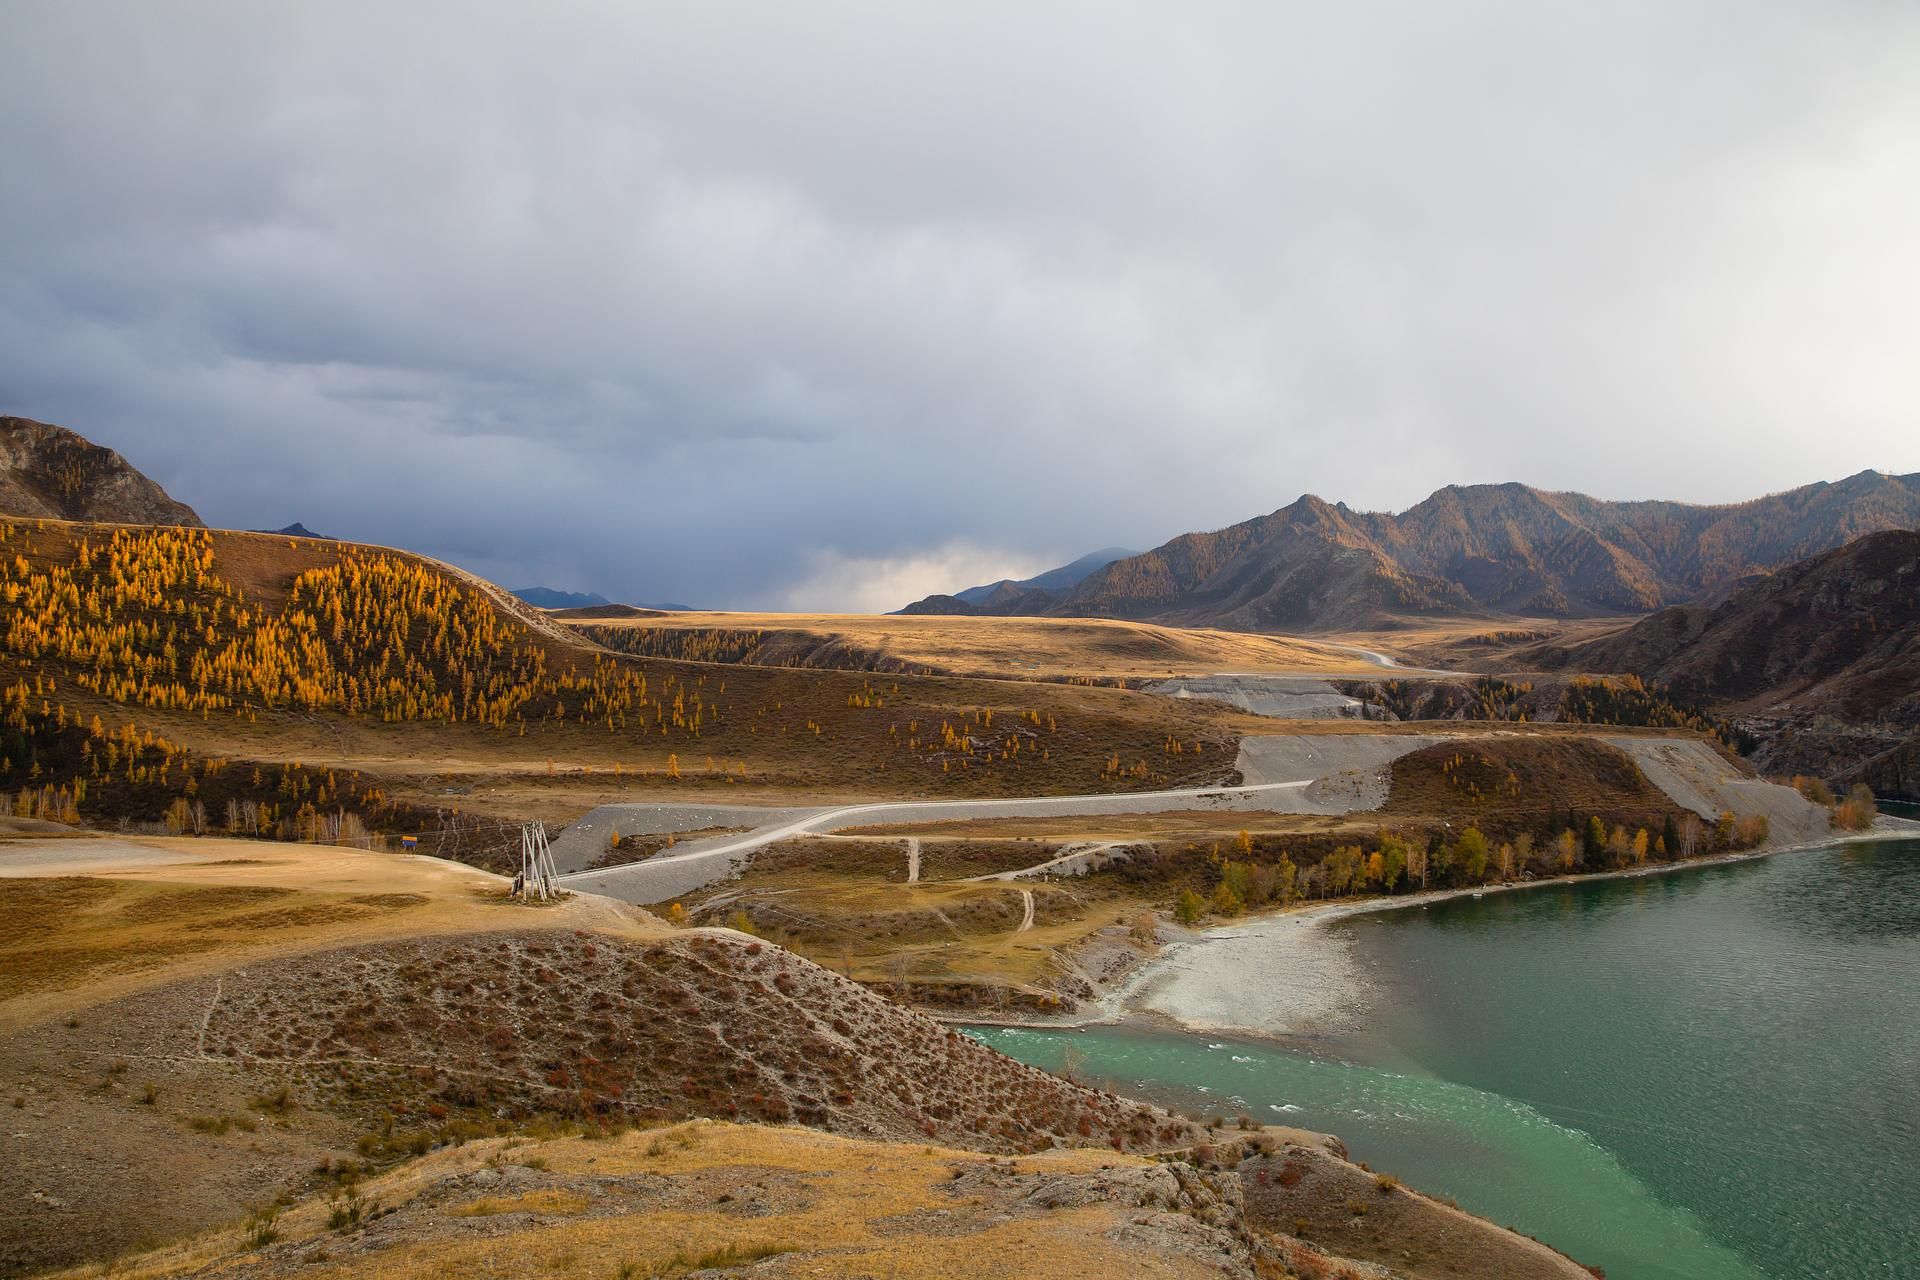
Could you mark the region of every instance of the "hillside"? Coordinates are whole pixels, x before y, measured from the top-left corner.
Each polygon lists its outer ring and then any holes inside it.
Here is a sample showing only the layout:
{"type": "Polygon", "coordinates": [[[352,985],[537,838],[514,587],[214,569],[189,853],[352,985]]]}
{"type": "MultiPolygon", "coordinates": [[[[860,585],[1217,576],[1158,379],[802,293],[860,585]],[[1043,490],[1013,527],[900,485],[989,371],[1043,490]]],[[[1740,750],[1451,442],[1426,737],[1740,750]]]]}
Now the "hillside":
{"type": "Polygon", "coordinates": [[[1324,642],[1195,628],[1176,628],[1107,619],[886,615],[698,613],[649,614],[616,606],[612,609],[571,611],[555,615],[600,645],[623,653],[753,665],[994,677],[1002,679],[1120,683],[1226,671],[1323,675],[1376,673],[1380,667],[1352,648],[1324,642]]]}
{"type": "Polygon", "coordinates": [[[208,1182],[165,1207],[172,1232],[232,1217],[303,1179],[327,1153],[355,1149],[368,1166],[540,1119],[654,1124],[698,1116],[814,1126],[831,1131],[1007,1153],[1083,1143],[1152,1150],[1195,1139],[1187,1123],[1026,1067],[787,953],[736,933],[669,930],[648,915],[584,896],[551,908],[508,904],[504,881],[416,859],[389,870],[385,856],[234,842],[51,842],[8,849],[0,875],[13,875],[0,910],[0,953],[8,956],[0,1016],[7,1031],[0,1069],[21,1093],[11,1126],[93,1132],[91,1158],[77,1165],[61,1143],[19,1149],[0,1171],[0,1269],[110,1255],[160,1225],[135,1209],[172,1170],[202,1169],[208,1182]],[[89,1225],[71,1236],[30,1229],[46,1219],[49,1196],[89,1225]],[[271,1137],[234,1149],[227,1128],[250,1132],[262,1112],[271,1137]]]}
{"type": "Polygon", "coordinates": [[[424,558],[360,544],[225,532],[0,521],[0,651],[13,665],[0,697],[0,780],[21,816],[308,836],[319,827],[428,835],[462,857],[478,857],[465,833],[475,815],[561,819],[617,793],[775,801],[800,789],[810,796],[1085,793],[1203,782],[1225,774],[1244,716],[1121,690],[969,679],[737,666],[613,654],[494,587],[424,558]]]}
{"type": "Polygon", "coordinates": [[[1920,799],[1920,757],[1913,742],[1920,731],[1920,532],[1894,531],[1872,534],[1748,584],[1717,602],[1670,607],[1614,633],[1571,646],[1546,644],[1518,650],[1511,660],[1544,668],[1633,673],[1663,684],[1678,696],[1710,705],[1736,720],[1759,740],[1755,761],[1774,774],[1808,773],[1846,784],[1863,780],[1882,795],[1920,799]]]}
{"type": "MultiPolygon", "coordinates": [[[[1519,484],[1448,486],[1400,515],[1360,512],[1307,495],[1280,511],[1214,532],[1185,534],[1150,552],[1112,562],[1070,589],[969,606],[970,611],[1127,618],[1248,630],[1366,628],[1413,616],[1458,615],[1574,617],[1644,613],[1830,549],[1864,533],[1920,526],[1920,476],[1893,476],[1867,471],[1835,483],[1823,482],[1735,505],[1707,506],[1662,501],[1610,502],[1570,493],[1548,493],[1519,484]]],[[[939,606],[923,602],[912,611],[930,612],[939,606]]]]}
{"type": "Polygon", "coordinates": [[[443,1275],[668,1276],[762,1263],[762,1274],[1048,1275],[1071,1256],[1075,1275],[1342,1275],[1353,1259],[1390,1261],[1418,1280],[1468,1273],[1575,1280],[1584,1273],[1558,1254],[1354,1166],[1335,1140],[1296,1130],[1200,1123],[1026,1066],[766,942],[728,930],[674,930],[642,912],[583,895],[546,907],[506,902],[502,880],[430,860],[228,841],[67,839],[17,843],[0,852],[1,1073],[10,1084],[10,1158],[0,1165],[0,1272],[94,1263],[85,1274],[412,1277],[443,1275]],[[1362,1196],[1377,1214],[1365,1222],[1347,1207],[1362,1196]]]}
{"type": "Polygon", "coordinates": [[[97,445],[64,428],[17,417],[0,417],[0,515],[118,523],[203,527],[192,508],[171,499],[161,487],[128,464],[117,452],[97,445]]]}

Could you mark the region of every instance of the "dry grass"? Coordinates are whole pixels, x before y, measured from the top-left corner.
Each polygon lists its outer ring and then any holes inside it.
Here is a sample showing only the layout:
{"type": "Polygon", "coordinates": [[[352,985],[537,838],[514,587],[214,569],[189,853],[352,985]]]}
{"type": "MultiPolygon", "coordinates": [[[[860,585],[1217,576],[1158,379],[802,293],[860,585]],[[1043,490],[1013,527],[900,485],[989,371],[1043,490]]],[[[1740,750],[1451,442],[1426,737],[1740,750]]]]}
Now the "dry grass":
{"type": "Polygon", "coordinates": [[[546,916],[506,903],[500,878],[456,864],[332,847],[213,839],[18,840],[0,849],[0,1027],[23,1025],[58,1010],[82,1008],[155,983],[222,969],[239,961],[356,943],[566,920],[648,936],[665,928],[599,899],[577,899],[546,916]]]}
{"type": "MultiPolygon", "coordinates": [[[[779,1258],[779,1274],[988,1277],[1055,1276],[1068,1258],[1074,1275],[1131,1279],[1144,1273],[1173,1278],[1218,1276],[1220,1262],[1152,1248],[1119,1232],[1132,1206],[1111,1201],[1074,1209],[1044,1210],[1020,1204],[1019,1196],[1043,1180],[1111,1176],[1113,1170],[1147,1169],[1148,1161],[1113,1153],[1055,1152],[998,1166],[975,1154],[930,1146],[863,1142],[802,1130],[698,1123],[683,1145],[636,1133],[612,1141],[552,1140],[525,1145],[489,1140],[427,1157],[359,1188],[364,1200],[387,1207],[376,1233],[331,1230],[324,1201],[299,1203],[276,1219],[280,1242],[248,1257],[249,1275],[418,1280],[491,1275],[575,1277],[607,1280],[673,1276],[779,1258]],[[515,1197],[495,1197],[444,1210],[459,1188],[532,1159],[541,1171],[515,1178],[545,1185],[515,1197]],[[454,1226],[474,1203],[491,1205],[484,1234],[454,1226]]],[[[194,1274],[227,1263],[247,1242],[238,1226],[122,1263],[113,1274],[137,1280],[194,1274]]]]}
{"type": "Polygon", "coordinates": [[[973,881],[974,877],[1039,865],[1060,852],[1052,842],[1015,840],[942,839],[922,841],[921,881],[908,883],[904,840],[837,837],[786,841],[761,851],[737,879],[682,901],[698,923],[747,925],[756,933],[843,974],[903,999],[950,1010],[1019,1007],[1032,1012],[1056,1012],[1088,992],[1068,956],[1088,937],[1144,904],[1125,887],[1105,876],[1059,881],[973,881]],[[1034,925],[1022,931],[1027,893],[1034,898],[1034,925]]]}
{"type": "Polygon", "coordinates": [[[1397,628],[1329,633],[1327,638],[1390,654],[1404,661],[1466,672],[1525,670],[1526,663],[1514,664],[1510,657],[1518,650],[1550,639],[1565,644],[1582,642],[1639,621],[1638,617],[1569,619],[1518,617],[1499,620],[1410,618],[1397,628]]]}
{"type": "MultiPolygon", "coordinates": [[[[733,934],[647,928],[602,899],[536,912],[454,900],[438,918],[429,904],[355,904],[370,912],[414,912],[413,923],[462,933],[324,945],[370,923],[334,920],[314,936],[266,939],[234,923],[300,894],[249,885],[184,886],[151,880],[63,878],[13,881],[9,961],[51,935],[63,954],[87,957],[30,1019],[34,993],[1,1004],[0,1070],[22,1092],[10,1125],[28,1137],[0,1173],[0,1271],[32,1270],[233,1218],[279,1192],[311,1185],[315,1166],[384,1165],[514,1123],[587,1126],[716,1116],[1009,1152],[1082,1142],[1139,1150],[1179,1144],[1188,1127],[1160,1112],[1082,1089],[1010,1060],[779,949],[733,934]],[[133,983],[118,969],[134,930],[212,923],[234,931],[223,950],[145,960],[133,983]],[[32,1190],[54,1198],[82,1228],[52,1235],[35,1227],[49,1211],[32,1190]],[[88,1159],[75,1161],[69,1135],[86,1133],[88,1159]]],[[[520,1200],[543,1185],[474,1185],[445,1205],[491,1223],[599,1215],[598,1193],[520,1200]]],[[[206,867],[209,873],[261,876],[264,858],[206,867]]],[[[673,1244],[701,1257],[717,1243],[685,1239],[673,1244]]],[[[654,1154],[674,1158],[682,1145],[667,1141],[654,1154]]]]}
{"type": "Polygon", "coordinates": [[[1315,640],[1099,619],[716,613],[672,613],[655,617],[591,620],[588,625],[673,631],[794,631],[841,641],[865,651],[938,672],[998,678],[1058,680],[1076,677],[1131,681],[1226,672],[1321,675],[1377,675],[1380,669],[1351,651],[1315,640]]]}
{"type": "Polygon", "coordinates": [[[586,1196],[567,1190],[548,1188],[514,1196],[502,1197],[486,1196],[456,1207],[450,1211],[456,1217],[487,1217],[518,1213],[568,1216],[583,1213],[590,1203],[586,1196]]]}
{"type": "Polygon", "coordinates": [[[1592,737],[1511,736],[1432,746],[1401,757],[1391,765],[1391,792],[1383,814],[1395,819],[1420,818],[1478,825],[1488,832],[1511,833],[1543,827],[1552,814],[1576,807],[1583,815],[1598,814],[1609,824],[1625,823],[1629,830],[1644,826],[1658,832],[1667,816],[1678,820],[1685,812],[1648,781],[1626,753],[1592,737]]]}

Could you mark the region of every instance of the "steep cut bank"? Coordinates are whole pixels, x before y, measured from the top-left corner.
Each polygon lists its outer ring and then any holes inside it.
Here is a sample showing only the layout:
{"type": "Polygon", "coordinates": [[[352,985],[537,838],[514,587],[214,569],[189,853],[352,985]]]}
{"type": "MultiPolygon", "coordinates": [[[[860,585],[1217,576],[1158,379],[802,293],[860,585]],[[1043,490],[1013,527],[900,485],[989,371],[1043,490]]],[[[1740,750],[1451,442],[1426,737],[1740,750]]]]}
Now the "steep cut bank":
{"type": "Polygon", "coordinates": [[[172,499],[160,486],[131,466],[118,452],[96,445],[66,428],[17,417],[0,417],[0,515],[114,523],[204,527],[200,517],[189,507],[172,499]]]}

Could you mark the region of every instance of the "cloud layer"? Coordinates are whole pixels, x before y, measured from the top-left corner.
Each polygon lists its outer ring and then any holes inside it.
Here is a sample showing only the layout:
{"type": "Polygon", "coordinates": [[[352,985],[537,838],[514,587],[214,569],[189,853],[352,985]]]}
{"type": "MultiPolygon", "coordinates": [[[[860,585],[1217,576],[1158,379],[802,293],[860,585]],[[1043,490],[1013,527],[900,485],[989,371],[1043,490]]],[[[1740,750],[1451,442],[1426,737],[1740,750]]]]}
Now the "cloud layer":
{"type": "Polygon", "coordinates": [[[0,410],[60,422],[118,448],[216,524],[309,526],[439,554],[497,578],[715,606],[873,607],[1269,510],[1308,490],[1364,506],[1403,507],[1445,482],[1516,480],[1619,497],[1735,498],[1869,467],[1920,470],[1920,318],[1920,10],[1881,3],[1455,4],[1132,6],[111,4],[76,1],[10,9],[16,64],[0,84],[0,410]]]}

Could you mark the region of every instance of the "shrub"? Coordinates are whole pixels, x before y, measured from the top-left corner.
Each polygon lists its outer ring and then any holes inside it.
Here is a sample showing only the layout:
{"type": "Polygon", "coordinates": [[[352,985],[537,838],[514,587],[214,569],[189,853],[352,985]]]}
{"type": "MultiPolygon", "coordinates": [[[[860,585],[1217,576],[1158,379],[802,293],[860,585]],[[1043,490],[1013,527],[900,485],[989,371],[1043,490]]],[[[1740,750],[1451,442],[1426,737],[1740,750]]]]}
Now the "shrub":
{"type": "Polygon", "coordinates": [[[1865,831],[1872,827],[1878,813],[1876,801],[1871,790],[1864,785],[1857,785],[1850,790],[1847,799],[1835,807],[1834,822],[1846,831],[1865,831]]]}
{"type": "Polygon", "coordinates": [[[1836,797],[1824,779],[1797,774],[1792,780],[1792,785],[1809,801],[1831,808],[1836,804],[1836,797]]]}
{"type": "Polygon", "coordinates": [[[270,1206],[249,1214],[246,1225],[246,1240],[248,1249],[262,1249],[278,1240],[279,1234],[276,1224],[279,1211],[278,1206],[270,1206]]]}
{"type": "Polygon", "coordinates": [[[363,1216],[364,1206],[356,1189],[349,1186],[343,1195],[335,1198],[330,1202],[329,1227],[335,1231],[345,1231],[359,1224],[363,1216]]]}
{"type": "Polygon", "coordinates": [[[1134,943],[1144,946],[1151,946],[1157,941],[1158,931],[1158,922],[1153,912],[1149,910],[1142,910],[1133,917],[1129,925],[1129,936],[1134,943]]]}

